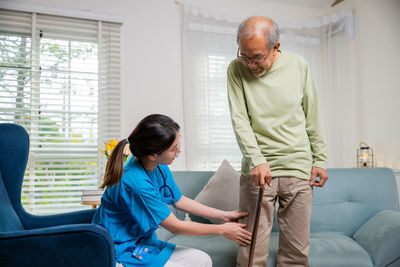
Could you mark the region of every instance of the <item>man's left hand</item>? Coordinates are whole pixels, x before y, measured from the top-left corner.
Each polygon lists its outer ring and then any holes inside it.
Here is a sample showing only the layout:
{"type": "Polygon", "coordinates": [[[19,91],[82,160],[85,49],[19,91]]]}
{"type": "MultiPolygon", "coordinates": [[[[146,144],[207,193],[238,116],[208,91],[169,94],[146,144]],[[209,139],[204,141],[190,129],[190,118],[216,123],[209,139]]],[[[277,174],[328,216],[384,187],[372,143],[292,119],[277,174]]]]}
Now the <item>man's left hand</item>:
{"type": "Polygon", "coordinates": [[[319,187],[323,187],[328,178],[328,176],[326,170],[324,169],[313,166],[312,168],[311,175],[310,185],[319,187]],[[317,180],[316,181],[316,177],[318,177],[321,179],[317,180]]]}

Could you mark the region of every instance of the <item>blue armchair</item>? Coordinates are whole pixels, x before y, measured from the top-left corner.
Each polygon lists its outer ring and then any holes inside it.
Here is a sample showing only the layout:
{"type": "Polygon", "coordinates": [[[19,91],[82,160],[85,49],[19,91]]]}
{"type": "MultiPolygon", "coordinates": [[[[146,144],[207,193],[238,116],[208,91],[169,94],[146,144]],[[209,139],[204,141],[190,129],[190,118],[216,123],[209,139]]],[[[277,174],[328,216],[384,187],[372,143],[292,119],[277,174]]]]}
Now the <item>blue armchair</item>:
{"type": "Polygon", "coordinates": [[[23,266],[58,266],[74,267],[83,266],[105,266],[109,267],[114,266],[114,251],[113,242],[107,230],[99,226],[91,224],[95,209],[54,215],[38,216],[27,213],[21,203],[21,189],[25,170],[28,158],[29,144],[29,136],[23,127],[15,124],[0,124],[0,265],[16,267],[23,266]]]}

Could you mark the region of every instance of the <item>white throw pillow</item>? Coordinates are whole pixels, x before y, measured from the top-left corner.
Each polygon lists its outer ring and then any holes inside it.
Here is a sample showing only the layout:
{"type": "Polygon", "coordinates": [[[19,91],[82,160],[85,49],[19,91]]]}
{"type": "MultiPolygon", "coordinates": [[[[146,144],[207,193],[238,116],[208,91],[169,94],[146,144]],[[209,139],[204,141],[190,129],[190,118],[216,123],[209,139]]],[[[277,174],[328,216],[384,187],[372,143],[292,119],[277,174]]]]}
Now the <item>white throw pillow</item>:
{"type": "MultiPolygon", "coordinates": [[[[208,182],[199,193],[194,200],[211,207],[223,210],[229,211],[238,209],[239,201],[239,193],[240,177],[240,173],[233,168],[227,160],[224,160],[220,166],[208,182]]],[[[222,221],[206,218],[213,223],[222,223],[222,221]]],[[[188,216],[185,217],[188,219],[188,216]]]]}

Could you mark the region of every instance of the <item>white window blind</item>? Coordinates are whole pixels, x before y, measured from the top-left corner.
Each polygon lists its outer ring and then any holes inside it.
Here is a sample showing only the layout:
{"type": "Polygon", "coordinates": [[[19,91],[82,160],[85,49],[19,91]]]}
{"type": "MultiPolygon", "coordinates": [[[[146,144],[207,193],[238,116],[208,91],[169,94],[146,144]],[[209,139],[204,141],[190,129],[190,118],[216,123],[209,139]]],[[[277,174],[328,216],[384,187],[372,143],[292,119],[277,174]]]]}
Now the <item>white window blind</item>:
{"type": "Polygon", "coordinates": [[[96,188],[104,168],[104,156],[99,153],[99,147],[107,140],[120,136],[120,24],[114,23],[4,10],[0,10],[0,122],[9,122],[23,125],[30,135],[30,155],[23,185],[22,200],[23,204],[28,211],[35,214],[45,214],[63,212],[87,208],[80,204],[81,190],[96,188]]]}

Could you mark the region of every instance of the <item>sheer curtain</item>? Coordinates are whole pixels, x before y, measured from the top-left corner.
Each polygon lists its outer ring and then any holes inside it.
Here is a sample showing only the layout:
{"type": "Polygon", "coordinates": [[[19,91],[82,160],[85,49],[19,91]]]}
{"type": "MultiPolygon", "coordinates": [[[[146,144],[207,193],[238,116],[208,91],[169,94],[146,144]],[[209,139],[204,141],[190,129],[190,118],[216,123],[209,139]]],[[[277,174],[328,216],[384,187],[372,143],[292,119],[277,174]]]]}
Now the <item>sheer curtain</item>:
{"type": "Polygon", "coordinates": [[[321,116],[328,144],[328,167],[356,167],[356,150],[358,146],[360,133],[359,132],[360,125],[358,99],[359,95],[355,71],[354,48],[354,13],[348,9],[341,12],[302,22],[279,22],[281,29],[281,48],[302,55],[310,65],[318,92],[321,116]]]}
{"type": "MultiPolygon", "coordinates": [[[[190,170],[216,170],[224,158],[229,160],[236,169],[240,169],[241,154],[236,142],[231,124],[227,100],[226,77],[226,69],[231,60],[235,58],[237,49],[236,38],[236,30],[242,18],[232,17],[225,14],[215,13],[190,4],[181,4],[182,62],[184,103],[186,168],[190,170]]],[[[345,11],[339,14],[335,14],[308,21],[281,21],[274,17],[281,29],[281,49],[301,54],[309,62],[317,87],[320,100],[320,108],[328,143],[329,167],[345,167],[354,166],[356,157],[354,151],[357,146],[358,128],[358,110],[354,71],[354,64],[352,46],[352,38],[354,34],[354,19],[351,11],[345,11]]]]}
{"type": "Polygon", "coordinates": [[[192,170],[216,170],[224,158],[228,160],[236,167],[240,167],[241,154],[236,142],[231,124],[227,100],[226,79],[226,69],[231,60],[235,58],[237,48],[235,38],[238,23],[222,18],[217,14],[213,14],[191,5],[185,5],[182,12],[183,18],[182,30],[183,52],[183,77],[185,132],[185,142],[187,169],[192,170]]]}

